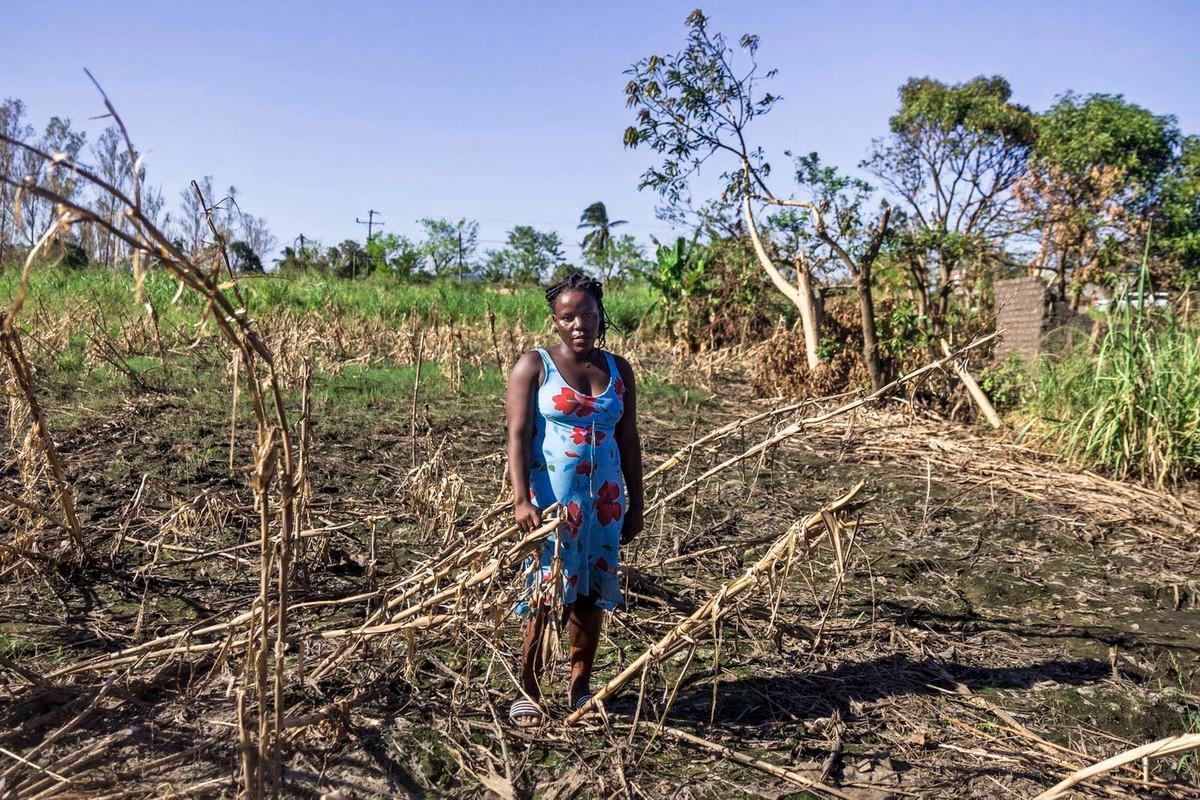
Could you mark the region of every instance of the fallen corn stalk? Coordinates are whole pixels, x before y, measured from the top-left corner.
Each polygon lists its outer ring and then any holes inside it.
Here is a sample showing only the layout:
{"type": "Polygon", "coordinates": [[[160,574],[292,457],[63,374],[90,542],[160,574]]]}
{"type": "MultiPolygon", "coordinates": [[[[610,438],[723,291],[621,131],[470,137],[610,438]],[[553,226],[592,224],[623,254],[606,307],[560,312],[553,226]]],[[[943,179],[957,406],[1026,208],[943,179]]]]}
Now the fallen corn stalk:
{"type": "Polygon", "coordinates": [[[751,756],[724,745],[703,738],[687,732],[666,726],[656,726],[653,722],[643,721],[639,725],[656,728],[656,735],[660,733],[669,737],[726,757],[738,763],[761,771],[812,791],[845,800],[854,800],[854,796],[845,793],[831,786],[792,770],[751,756]]]}
{"type": "Polygon", "coordinates": [[[1059,783],[1037,796],[1034,800],[1050,800],[1061,796],[1069,789],[1089,778],[1106,773],[1125,765],[1144,759],[1174,755],[1200,749],[1200,733],[1191,733],[1166,738],[1128,750],[1103,761],[1076,771],[1059,783]]]}
{"type": "Polygon", "coordinates": [[[824,514],[831,514],[845,508],[862,489],[863,483],[859,482],[845,494],[790,529],[776,540],[767,553],[741,575],[723,584],[702,607],[681,622],[644,652],[623,671],[595,693],[590,701],[565,718],[565,725],[573,724],[596,709],[606,698],[611,696],[648,667],[668,657],[680,646],[692,640],[693,635],[714,627],[715,623],[729,608],[731,603],[752,590],[786,558],[795,552],[798,545],[802,547],[801,557],[810,551],[820,531],[827,528],[824,514]]]}
{"type": "Polygon", "coordinates": [[[647,506],[644,513],[648,515],[722,471],[748,458],[755,456],[811,427],[828,421],[886,396],[900,386],[941,368],[961,357],[966,353],[985,344],[998,336],[994,333],[979,338],[949,355],[910,372],[869,394],[826,412],[797,420],[767,439],[724,461],[647,506]]]}

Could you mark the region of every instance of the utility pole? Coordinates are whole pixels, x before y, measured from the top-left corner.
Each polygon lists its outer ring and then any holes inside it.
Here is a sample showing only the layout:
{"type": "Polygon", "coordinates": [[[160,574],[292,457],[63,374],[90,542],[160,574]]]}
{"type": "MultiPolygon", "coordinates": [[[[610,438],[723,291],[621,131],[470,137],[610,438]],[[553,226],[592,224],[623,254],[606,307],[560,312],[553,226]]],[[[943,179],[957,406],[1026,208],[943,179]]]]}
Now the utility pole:
{"type": "Polygon", "coordinates": [[[298,249],[294,250],[293,256],[297,265],[303,269],[307,269],[305,249],[306,238],[302,233],[293,240],[293,245],[299,244],[298,249]]]}
{"type": "Polygon", "coordinates": [[[459,275],[459,279],[460,285],[463,281],[463,251],[462,230],[460,225],[458,232],[458,253],[459,275]]]}
{"type": "MultiPolygon", "coordinates": [[[[380,213],[372,209],[368,212],[368,220],[364,221],[356,217],[356,223],[360,224],[364,224],[368,226],[367,241],[367,245],[369,246],[373,233],[374,226],[383,227],[384,223],[374,223],[374,217],[380,213]]],[[[352,280],[356,278],[356,260],[352,254],[352,280]]]]}

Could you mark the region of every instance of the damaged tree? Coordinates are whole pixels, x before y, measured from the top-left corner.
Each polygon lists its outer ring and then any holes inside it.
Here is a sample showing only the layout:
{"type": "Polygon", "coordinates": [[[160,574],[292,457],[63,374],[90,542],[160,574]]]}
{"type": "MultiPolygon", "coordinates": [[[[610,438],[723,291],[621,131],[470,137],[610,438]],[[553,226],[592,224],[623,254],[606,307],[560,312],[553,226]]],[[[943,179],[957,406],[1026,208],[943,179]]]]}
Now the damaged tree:
{"type": "Polygon", "coordinates": [[[688,179],[719,152],[733,157],[735,166],[721,174],[724,200],[738,203],[758,261],[777,289],[797,307],[803,328],[807,365],[812,370],[820,366],[821,318],[809,260],[795,258],[795,285],[781,272],[772,256],[773,246],[756,223],[753,207],[755,200],[766,205],[804,207],[808,212],[814,237],[853,273],[864,314],[864,353],[875,389],[884,384],[875,345],[873,304],[871,296],[871,269],[887,234],[890,214],[884,206],[870,232],[863,237],[858,211],[863,198],[853,199],[854,224],[840,218],[831,225],[825,220],[836,199],[848,207],[852,203],[842,192],[860,185],[838,184],[835,172],[820,186],[813,201],[783,199],[774,194],[766,183],[771,171],[762,149],[748,144],[746,130],[752,120],[769,112],[779,97],[768,92],[758,93],[760,83],[775,76],[775,69],[761,74],[755,56],[759,42],[757,35],[743,35],[738,44],[750,60],[744,72],[734,70],[735,53],[721,33],[710,33],[703,13],[698,10],[689,15],[687,45],[676,54],[643,58],[626,71],[632,77],[626,88],[628,106],[637,107],[637,125],[626,128],[624,140],[628,148],[645,144],[665,156],[662,164],[645,171],[639,187],[651,187],[674,203],[686,193],[688,179]]]}

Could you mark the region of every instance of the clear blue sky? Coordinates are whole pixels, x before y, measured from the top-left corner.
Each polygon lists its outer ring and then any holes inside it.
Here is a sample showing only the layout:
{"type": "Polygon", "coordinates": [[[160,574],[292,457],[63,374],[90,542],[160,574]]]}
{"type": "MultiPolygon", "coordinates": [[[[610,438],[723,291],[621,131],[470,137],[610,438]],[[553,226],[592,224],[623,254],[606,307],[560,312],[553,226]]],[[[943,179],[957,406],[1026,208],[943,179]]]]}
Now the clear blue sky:
{"type": "MultiPolygon", "coordinates": [[[[87,125],[93,139],[104,123],[85,121],[103,109],[81,68],[89,67],[116,103],[171,206],[191,178],[211,173],[219,186],[237,185],[244,210],[266,217],[282,245],[302,232],[330,244],[366,233],[354,220],[373,208],[384,212],[385,229],[416,236],[418,216],[463,216],[480,220],[483,246],[496,246],[513,223],[557,230],[577,256],[575,224],[583,207],[600,199],[641,238],[670,233],[653,215],[657,197],[635,187],[652,153],[622,149],[621,136],[632,115],[624,106],[622,70],[639,57],[680,48],[690,2],[361,2],[78,2],[50,7],[35,0],[14,0],[0,12],[7,33],[0,55],[0,95],[25,99],[35,126],[57,113],[87,125]]],[[[1186,132],[1200,132],[1200,2],[767,2],[702,3],[713,27],[734,39],[746,31],[761,35],[760,63],[780,70],[773,89],[785,98],[768,117],[756,121],[754,134],[779,166],[783,149],[819,151],[826,161],[852,168],[885,130],[903,80],[924,74],[954,82],[996,72],[1010,79],[1017,100],[1041,111],[1062,91],[1119,93],[1159,114],[1175,114],[1186,132]]]]}

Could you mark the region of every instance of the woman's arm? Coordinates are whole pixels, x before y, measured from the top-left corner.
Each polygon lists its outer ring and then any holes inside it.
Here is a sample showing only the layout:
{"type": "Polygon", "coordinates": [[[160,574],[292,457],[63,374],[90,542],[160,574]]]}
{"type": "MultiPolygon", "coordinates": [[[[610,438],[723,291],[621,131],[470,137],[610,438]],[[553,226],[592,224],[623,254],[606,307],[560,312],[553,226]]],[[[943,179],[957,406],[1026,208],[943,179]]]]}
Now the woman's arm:
{"type": "Polygon", "coordinates": [[[540,511],[531,503],[529,473],[531,458],[531,443],[534,424],[533,403],[541,371],[541,362],[536,352],[528,351],[520,357],[510,373],[507,386],[506,401],[507,448],[510,481],[513,489],[514,514],[517,527],[524,532],[532,531],[541,526],[540,511]]]}
{"type": "Polygon", "coordinates": [[[642,451],[637,425],[636,387],[632,369],[625,359],[617,357],[616,361],[625,390],[623,414],[616,427],[615,436],[621,460],[622,472],[625,480],[627,505],[621,536],[621,543],[628,543],[642,531],[644,524],[643,517],[644,497],[642,451]]]}

